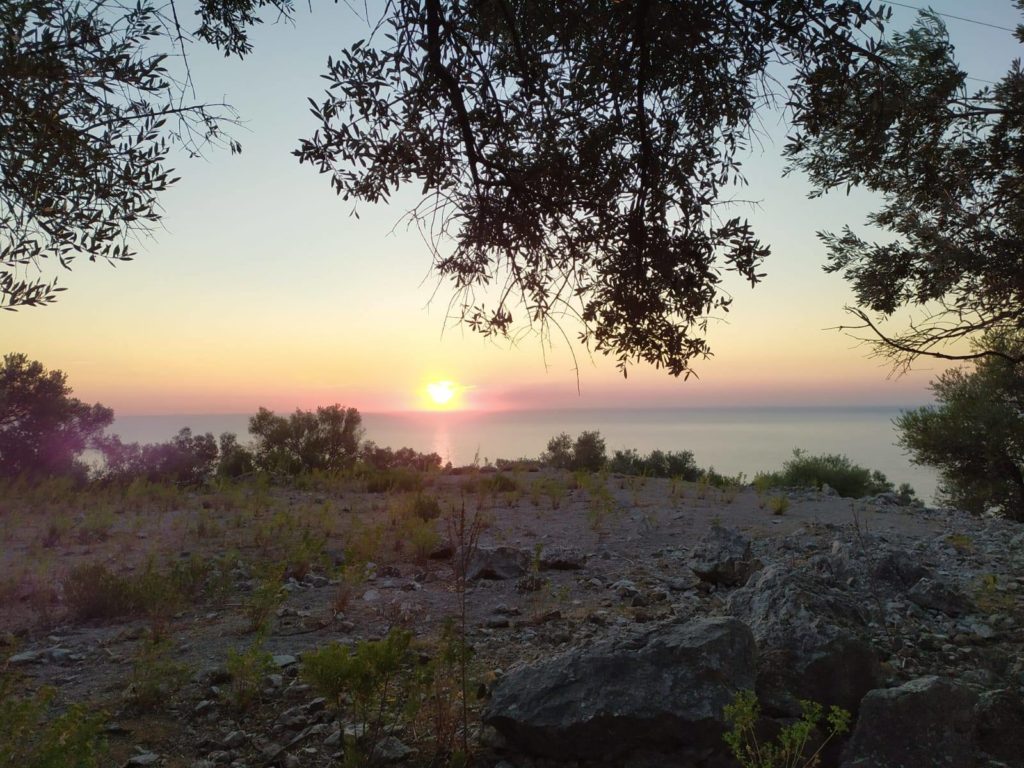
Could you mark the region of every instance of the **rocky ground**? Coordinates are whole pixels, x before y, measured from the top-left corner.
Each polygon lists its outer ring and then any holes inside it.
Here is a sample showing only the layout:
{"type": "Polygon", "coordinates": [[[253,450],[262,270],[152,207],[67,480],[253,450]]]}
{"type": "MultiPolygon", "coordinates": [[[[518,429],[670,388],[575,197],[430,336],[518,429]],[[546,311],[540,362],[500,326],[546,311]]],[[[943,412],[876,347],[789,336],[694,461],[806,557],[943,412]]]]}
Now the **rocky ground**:
{"type": "MultiPolygon", "coordinates": [[[[441,515],[424,530],[407,524],[417,493],[369,493],[356,484],[235,494],[185,494],[114,510],[103,526],[72,497],[30,508],[1,501],[0,630],[6,637],[8,674],[19,674],[22,689],[54,685],[60,706],[79,701],[106,713],[110,765],[217,766],[323,766],[340,764],[346,739],[366,727],[318,695],[302,678],[303,654],[330,643],[380,639],[394,626],[410,629],[424,658],[433,653],[446,619],[459,615],[458,542],[447,541],[459,519],[484,521],[478,541],[467,535],[466,640],[471,647],[473,761],[483,766],[735,766],[722,740],[724,707],[743,689],[757,690],[765,736],[799,716],[801,698],[853,712],[853,732],[828,746],[824,763],[845,766],[1024,766],[1024,528],[1005,521],[895,504],[891,496],[852,501],[823,492],[772,492],[767,499],[752,488],[721,489],[663,480],[524,472],[501,484],[479,474],[436,477],[424,492],[439,502],[441,515]],[[153,611],[86,621],[70,607],[66,576],[82,564],[101,563],[125,578],[141,580],[176,563],[205,562],[203,591],[170,614],[153,611]],[[228,659],[260,644],[273,657],[245,707],[238,698],[228,659]],[[282,564],[263,633],[254,632],[253,606],[265,584],[267,563],[282,564]],[[160,681],[155,702],[138,694],[162,664],[188,671],[178,682],[160,681]],[[152,656],[154,634],[164,639],[160,657],[152,656]]],[[[432,759],[428,729],[408,721],[378,740],[373,762],[425,765],[432,759]]]]}

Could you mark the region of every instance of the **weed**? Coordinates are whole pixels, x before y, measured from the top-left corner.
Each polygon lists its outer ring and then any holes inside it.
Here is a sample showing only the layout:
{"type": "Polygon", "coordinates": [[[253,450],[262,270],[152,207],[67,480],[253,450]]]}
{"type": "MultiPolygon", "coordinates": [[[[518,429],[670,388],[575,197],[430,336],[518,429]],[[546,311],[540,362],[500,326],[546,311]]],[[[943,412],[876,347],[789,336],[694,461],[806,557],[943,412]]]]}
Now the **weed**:
{"type": "Polygon", "coordinates": [[[262,690],[262,680],[273,668],[273,656],[263,648],[261,636],[245,651],[240,652],[230,648],[227,661],[227,669],[231,677],[230,697],[232,705],[240,711],[247,711],[258,701],[262,690]]]}
{"type": "Polygon", "coordinates": [[[811,738],[823,718],[822,706],[814,702],[801,701],[802,716],[800,720],[783,728],[776,742],[759,743],[756,732],[761,710],[754,691],[738,691],[731,704],[725,707],[725,720],[732,726],[723,738],[742,768],[811,768],[820,764],[822,750],[833,738],[849,731],[850,713],[833,705],[826,718],[828,729],[825,738],[810,755],[806,755],[811,738]]]}
{"type": "Polygon", "coordinates": [[[1003,590],[999,584],[998,575],[989,573],[980,577],[975,586],[974,595],[974,602],[981,611],[989,615],[999,613],[1011,613],[1016,609],[1017,603],[1014,594],[1003,590]]]}
{"type": "Polygon", "coordinates": [[[772,514],[776,516],[783,516],[790,506],[790,503],[788,497],[784,495],[778,495],[768,498],[768,507],[772,514]]]}
{"type": "Polygon", "coordinates": [[[281,586],[284,568],[278,564],[265,568],[245,603],[243,610],[247,623],[249,632],[261,632],[266,630],[271,617],[283,601],[285,596],[281,586]]]}
{"type": "Polygon", "coordinates": [[[28,697],[16,695],[16,679],[0,668],[0,765],[22,768],[98,768],[106,756],[106,745],[101,735],[102,715],[89,714],[85,706],[75,704],[56,717],[47,718],[48,710],[54,696],[54,690],[45,688],[28,697]]]}
{"type": "Polygon", "coordinates": [[[66,605],[75,619],[86,621],[96,619],[112,619],[132,612],[136,605],[135,598],[127,580],[111,572],[105,565],[98,563],[91,563],[76,567],[63,579],[63,590],[66,605]]]}
{"type": "Polygon", "coordinates": [[[961,554],[970,554],[974,549],[973,541],[970,536],[963,534],[950,534],[945,537],[946,542],[956,549],[961,554]]]}
{"type": "Polygon", "coordinates": [[[171,650],[167,641],[152,636],[144,645],[135,660],[130,683],[126,692],[126,698],[135,709],[141,711],[152,711],[157,709],[182,687],[188,679],[189,671],[186,665],[174,662],[171,658],[171,650]]]}

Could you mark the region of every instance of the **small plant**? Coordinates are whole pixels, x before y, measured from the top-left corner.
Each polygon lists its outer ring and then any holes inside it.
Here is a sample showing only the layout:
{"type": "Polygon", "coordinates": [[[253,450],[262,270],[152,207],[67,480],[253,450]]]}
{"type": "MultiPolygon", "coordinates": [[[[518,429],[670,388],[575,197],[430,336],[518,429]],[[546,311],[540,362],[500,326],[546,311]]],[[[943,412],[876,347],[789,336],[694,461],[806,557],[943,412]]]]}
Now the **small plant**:
{"type": "Polygon", "coordinates": [[[157,709],[184,685],[188,678],[189,671],[187,666],[173,661],[170,656],[171,652],[168,642],[153,636],[146,642],[135,660],[130,682],[125,696],[129,703],[140,711],[152,711],[157,709]]]}
{"type": "Polygon", "coordinates": [[[250,632],[260,632],[265,631],[272,615],[285,599],[281,584],[284,569],[280,566],[271,566],[264,571],[245,604],[244,611],[250,632]]]}
{"type": "Polygon", "coordinates": [[[102,764],[106,754],[106,745],[101,734],[103,715],[89,714],[85,706],[74,705],[55,717],[46,716],[55,692],[51,689],[45,688],[27,697],[16,695],[16,679],[7,673],[6,668],[0,668],[0,766],[13,768],[97,768],[102,764]]]}
{"type": "Polygon", "coordinates": [[[946,536],[945,541],[949,544],[961,554],[969,554],[974,550],[974,546],[972,538],[965,534],[950,534],[946,536]]]}
{"type": "Polygon", "coordinates": [[[768,507],[772,514],[776,516],[783,516],[790,506],[790,504],[788,497],[784,495],[776,495],[768,498],[768,507]]]}
{"type": "Polygon", "coordinates": [[[732,726],[723,738],[742,768],[812,768],[820,764],[822,750],[834,738],[848,731],[851,716],[849,712],[833,705],[825,719],[828,725],[826,736],[810,755],[806,754],[813,734],[823,719],[823,710],[820,704],[808,701],[801,701],[802,716],[800,720],[783,728],[775,742],[761,743],[756,736],[760,707],[754,691],[738,691],[730,705],[726,705],[724,713],[726,722],[732,726]]]}
{"type": "Polygon", "coordinates": [[[102,563],[92,563],[77,566],[63,579],[63,587],[65,602],[74,619],[85,621],[99,619],[112,619],[132,612],[135,608],[135,597],[127,580],[111,571],[102,563]]]}
{"type": "Polygon", "coordinates": [[[273,667],[273,656],[263,648],[262,638],[258,638],[247,650],[241,652],[235,649],[228,650],[227,669],[231,677],[230,695],[233,706],[240,711],[245,711],[252,707],[260,697],[263,679],[273,667]]]}

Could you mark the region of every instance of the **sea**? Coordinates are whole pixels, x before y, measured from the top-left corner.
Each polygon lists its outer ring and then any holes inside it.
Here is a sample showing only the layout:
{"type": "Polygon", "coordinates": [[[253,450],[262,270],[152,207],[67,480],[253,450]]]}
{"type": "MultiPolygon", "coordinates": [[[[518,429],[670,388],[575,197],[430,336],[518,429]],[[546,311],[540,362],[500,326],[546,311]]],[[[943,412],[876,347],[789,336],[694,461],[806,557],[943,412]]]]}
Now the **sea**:
{"type": "MultiPolygon", "coordinates": [[[[914,465],[896,444],[897,434],[892,421],[907,408],[896,406],[754,407],[478,411],[363,413],[364,439],[392,448],[409,447],[421,452],[435,452],[454,465],[483,464],[499,459],[537,458],[551,437],[564,431],[573,437],[586,430],[598,430],[605,441],[609,455],[617,449],[693,451],[698,465],[731,475],[745,473],[749,480],[757,472],[779,469],[798,447],[811,453],[843,453],[857,464],[882,471],[894,484],[910,483],[924,501],[932,503],[939,478],[931,468],[914,465]]],[[[234,432],[245,442],[249,414],[167,415],[127,415],[118,417],[111,430],[130,442],[160,442],[168,439],[184,426],[195,432],[234,432]]]]}

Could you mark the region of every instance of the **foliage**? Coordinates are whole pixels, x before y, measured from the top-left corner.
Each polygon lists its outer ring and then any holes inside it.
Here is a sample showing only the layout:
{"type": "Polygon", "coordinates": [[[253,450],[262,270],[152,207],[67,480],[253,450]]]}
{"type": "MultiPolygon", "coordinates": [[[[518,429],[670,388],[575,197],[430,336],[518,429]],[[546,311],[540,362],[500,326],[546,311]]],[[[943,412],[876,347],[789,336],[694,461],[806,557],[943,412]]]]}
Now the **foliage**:
{"type": "Polygon", "coordinates": [[[131,613],[136,609],[137,601],[130,584],[126,579],[112,572],[102,563],[90,563],[78,566],[71,570],[63,582],[64,599],[68,608],[76,619],[85,621],[97,619],[110,619],[131,613]]]}
{"type": "MultiPolygon", "coordinates": [[[[803,110],[796,113],[795,129],[785,151],[794,166],[807,172],[818,194],[857,186],[878,194],[884,202],[867,220],[882,242],[868,242],[848,227],[840,234],[819,233],[829,252],[827,271],[842,272],[856,293],[858,326],[880,354],[891,357],[898,367],[908,366],[918,356],[974,358],[1007,354],[983,342],[970,353],[949,345],[965,338],[979,340],[984,331],[1015,331],[1024,321],[1024,248],[1024,167],[1019,161],[1024,151],[1021,116],[1024,111],[1024,72],[1016,59],[1002,80],[973,92],[968,89],[968,77],[955,61],[954,48],[938,15],[923,11],[913,29],[880,42],[855,68],[820,67],[808,82],[803,110]],[[885,319],[909,305],[922,315],[906,331],[887,332],[872,320],[870,312],[885,319]]],[[[1017,26],[1016,37],[1024,42],[1024,26],[1017,26]]],[[[1013,3],[1024,11],[1024,0],[1013,3]]]]}
{"type": "Polygon", "coordinates": [[[566,432],[549,439],[546,452],[540,457],[542,462],[554,468],[596,472],[602,469],[606,461],[606,444],[598,431],[583,431],[574,441],[566,432]]]}
{"type": "Polygon", "coordinates": [[[893,491],[894,487],[880,471],[867,469],[852,463],[848,456],[835,454],[810,455],[805,451],[794,448],[793,457],[785,462],[781,472],[761,473],[754,479],[757,488],[778,487],[819,488],[827,484],[841,496],[855,498],[893,491]]]}
{"type": "Polygon", "coordinates": [[[172,657],[173,650],[167,640],[151,637],[145,641],[134,662],[129,686],[126,692],[126,698],[135,709],[141,711],[152,711],[166,705],[169,696],[177,692],[188,681],[189,671],[187,666],[174,661],[172,657]]]}
{"type": "MultiPolygon", "coordinates": [[[[353,649],[335,642],[303,655],[301,677],[340,710],[348,709],[347,713],[363,730],[364,737],[372,747],[415,702],[410,695],[413,681],[408,672],[413,657],[410,651],[411,632],[392,628],[381,641],[361,641],[353,649]]],[[[346,745],[346,752],[355,753],[360,752],[354,740],[346,745]]],[[[355,760],[354,764],[365,764],[355,760]]]]}
{"type": "MultiPolygon", "coordinates": [[[[994,506],[1013,519],[1024,520],[1024,363],[1013,363],[1001,356],[979,358],[973,370],[949,369],[930,385],[938,404],[903,413],[895,421],[901,446],[910,452],[913,462],[937,467],[942,477],[941,491],[952,505],[977,513],[994,506]]],[[[1024,356],[1024,331],[1012,334],[986,337],[980,346],[1004,351],[1011,356],[1024,356]]]]}
{"type": "MultiPolygon", "coordinates": [[[[182,29],[174,5],[165,1],[113,4],[99,0],[5,0],[0,6],[0,26],[4,31],[4,44],[0,49],[0,308],[41,305],[54,301],[61,288],[42,271],[48,258],[67,269],[78,255],[114,263],[131,260],[135,238],[156,228],[161,217],[159,196],[176,181],[165,164],[172,142],[193,156],[212,144],[240,151],[239,144],[224,134],[224,125],[234,121],[229,107],[189,102],[191,75],[187,68],[177,76],[167,68],[172,50],[184,57],[190,38],[182,29]]],[[[239,56],[249,51],[245,26],[256,22],[255,9],[269,5],[287,14],[292,0],[201,0],[198,38],[239,56]]]]}
{"type": "Polygon", "coordinates": [[[469,327],[487,334],[510,334],[516,306],[542,331],[566,316],[582,323],[581,340],[616,358],[623,372],[631,361],[645,361],[675,374],[689,374],[690,361],[710,354],[703,334],[709,316],[728,309],[731,299],[719,289],[721,270],[730,269],[755,284],[768,251],[744,219],[727,217],[721,205],[742,178],[738,157],[748,148],[769,82],[768,69],[783,63],[794,74],[787,101],[799,115],[808,99],[803,87],[820,67],[847,74],[860,63],[855,38],[863,25],[879,25],[885,12],[853,0],[796,0],[784,3],[581,3],[571,0],[536,3],[460,3],[443,0],[397,0],[387,5],[380,25],[386,33],[355,44],[327,63],[327,95],[311,109],[320,126],[295,154],[325,174],[342,198],[375,203],[388,200],[398,187],[413,182],[422,189],[423,201],[410,215],[432,235],[437,273],[454,284],[454,311],[469,327]]]}
{"type": "Polygon", "coordinates": [[[776,516],[782,516],[789,509],[790,503],[788,497],[784,495],[778,495],[768,498],[768,507],[772,514],[776,516]]]}
{"type": "Polygon", "coordinates": [[[0,477],[12,478],[23,474],[37,477],[70,474],[84,476],[86,470],[77,458],[86,448],[93,447],[101,433],[113,420],[113,411],[99,404],[88,405],[73,397],[64,373],[58,370],[48,371],[39,362],[31,361],[23,354],[5,354],[0,369],[0,477]]]}
{"type": "Polygon", "coordinates": [[[407,447],[394,450],[389,447],[380,447],[371,441],[366,441],[359,450],[359,459],[367,465],[377,470],[406,469],[424,472],[438,469],[441,465],[441,457],[435,453],[424,454],[407,447]]]}
{"type": "Polygon", "coordinates": [[[615,450],[608,464],[609,471],[627,475],[641,475],[647,477],[677,478],[692,482],[699,478],[701,471],[696,465],[693,453],[689,451],[671,451],[653,450],[644,457],[634,449],[615,450]]]}
{"type": "Polygon", "coordinates": [[[218,478],[235,479],[253,473],[255,466],[253,453],[239,444],[237,435],[225,431],[219,436],[219,457],[216,468],[216,474],[218,478]]]}
{"type": "Polygon", "coordinates": [[[134,443],[125,444],[116,436],[103,438],[98,445],[104,456],[105,466],[102,474],[105,479],[125,483],[140,479],[155,483],[173,483],[189,486],[201,485],[211,478],[217,466],[219,455],[218,445],[212,433],[193,435],[190,428],[181,429],[169,442],[141,445],[134,443]]]}
{"type": "Polygon", "coordinates": [[[761,742],[757,736],[757,728],[760,715],[760,706],[753,691],[738,691],[733,702],[725,707],[725,720],[732,726],[724,738],[732,753],[743,768],[811,768],[820,764],[822,749],[834,738],[847,732],[849,728],[850,713],[836,706],[831,707],[826,719],[828,730],[826,736],[808,756],[807,752],[812,738],[823,717],[822,705],[808,701],[800,701],[802,712],[801,719],[782,728],[775,742],[761,742]]]}
{"type": "Polygon", "coordinates": [[[351,467],[358,457],[360,440],[362,436],[361,416],[355,408],[345,408],[337,404],[327,407],[318,407],[316,412],[298,410],[289,417],[279,416],[263,407],[249,421],[249,431],[254,439],[254,462],[257,468],[268,473],[288,476],[319,470],[331,470],[351,467]]]}
{"type": "Polygon", "coordinates": [[[60,715],[48,716],[54,693],[53,689],[43,689],[26,698],[17,694],[17,679],[0,667],[0,768],[99,768],[105,756],[106,746],[101,734],[102,715],[90,714],[85,706],[73,705],[60,715]]]}
{"type": "Polygon", "coordinates": [[[233,648],[229,650],[226,667],[231,677],[230,695],[233,705],[240,711],[247,711],[259,700],[263,679],[273,668],[273,656],[263,648],[262,638],[258,638],[247,650],[241,652],[233,648]]]}

